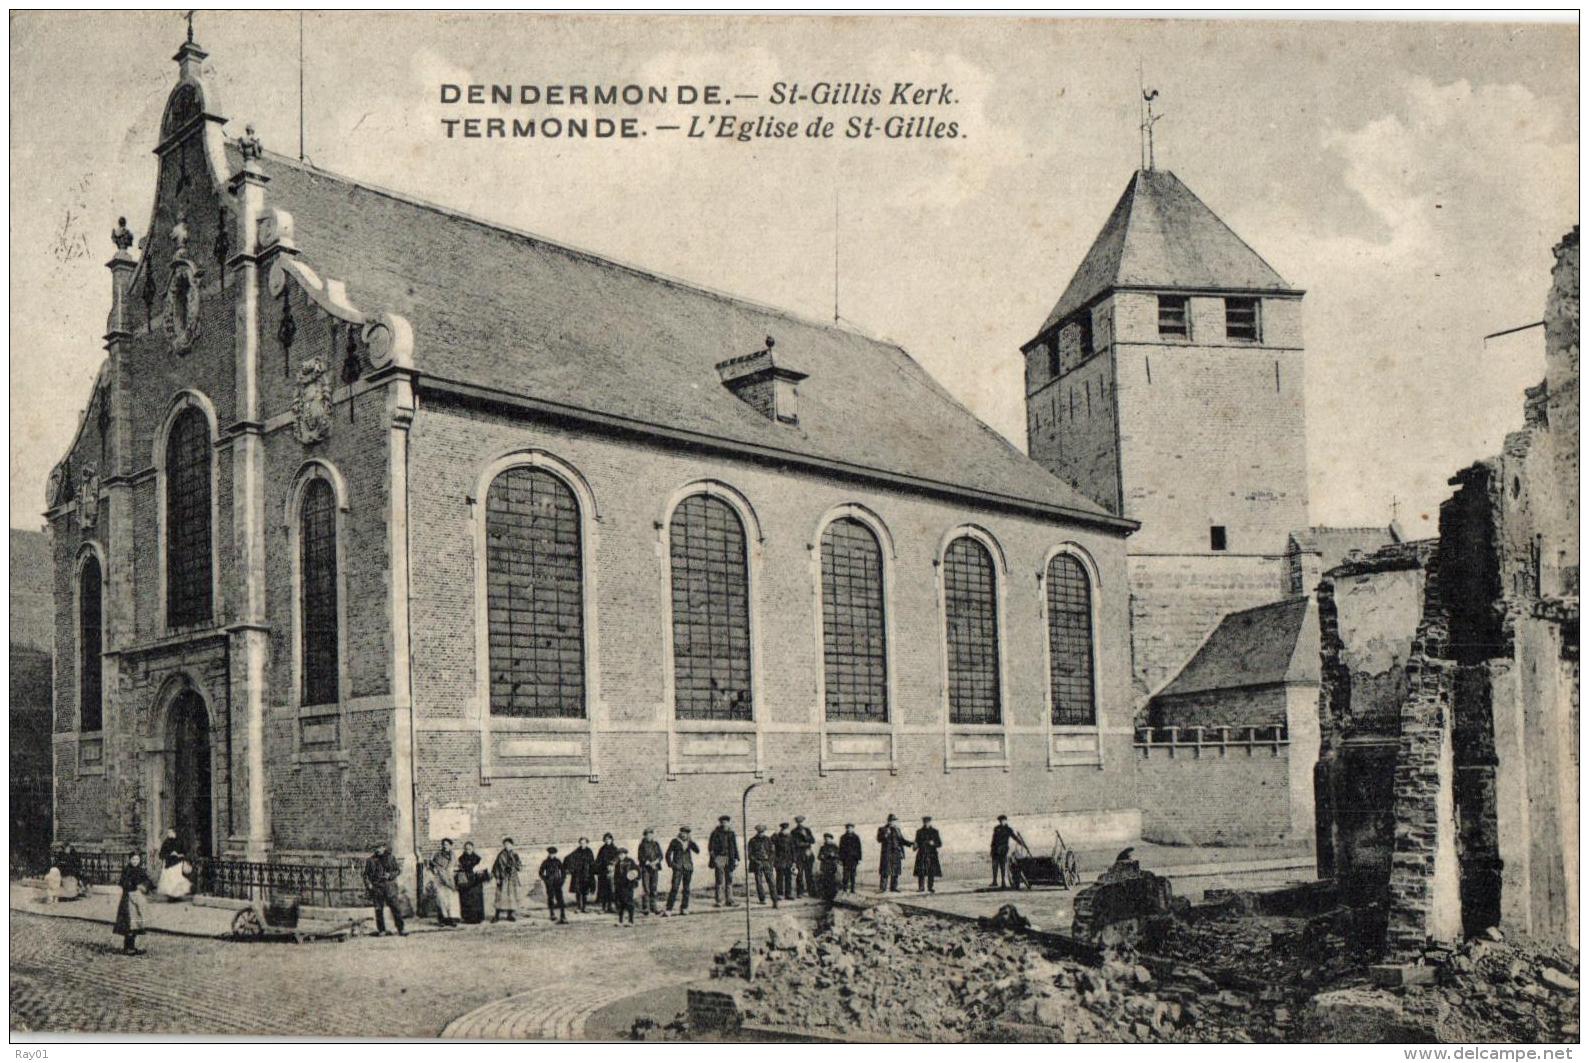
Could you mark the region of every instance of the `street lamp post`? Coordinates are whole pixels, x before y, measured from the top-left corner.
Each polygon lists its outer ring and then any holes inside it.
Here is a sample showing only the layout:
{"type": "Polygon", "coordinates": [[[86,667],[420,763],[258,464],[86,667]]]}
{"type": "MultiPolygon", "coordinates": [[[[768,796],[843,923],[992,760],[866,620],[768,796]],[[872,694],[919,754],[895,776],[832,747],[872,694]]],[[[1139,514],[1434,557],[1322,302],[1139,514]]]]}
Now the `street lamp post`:
{"type": "MultiPolygon", "coordinates": [[[[746,932],[746,968],[747,982],[753,981],[755,967],[751,920],[751,894],[750,881],[748,877],[744,880],[746,932]]],[[[747,875],[754,875],[749,862],[748,846],[751,836],[748,824],[748,799],[750,792],[760,785],[762,781],[756,781],[747,786],[742,795],[742,830],[741,835],[745,846],[747,875]]],[[[764,780],[767,784],[773,784],[776,780],[770,776],[764,780]]]]}

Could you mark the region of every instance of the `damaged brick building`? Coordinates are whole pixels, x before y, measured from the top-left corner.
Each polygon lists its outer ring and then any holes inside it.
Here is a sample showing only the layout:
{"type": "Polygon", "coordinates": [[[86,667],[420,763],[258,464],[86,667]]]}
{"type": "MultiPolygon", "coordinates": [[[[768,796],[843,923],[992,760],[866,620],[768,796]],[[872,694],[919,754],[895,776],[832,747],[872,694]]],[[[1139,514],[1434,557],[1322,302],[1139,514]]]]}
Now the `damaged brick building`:
{"type": "Polygon", "coordinates": [[[1449,940],[1493,926],[1576,946],[1578,930],[1578,430],[1579,236],[1576,226],[1555,248],[1556,262],[1545,314],[1546,376],[1527,392],[1524,428],[1508,436],[1501,453],[1460,472],[1450,481],[1457,490],[1441,507],[1438,540],[1393,544],[1327,571],[1318,592],[1322,650],[1321,755],[1316,774],[1320,873],[1335,878],[1350,901],[1384,908],[1386,949],[1392,956],[1413,957],[1430,940],[1449,940]]]}

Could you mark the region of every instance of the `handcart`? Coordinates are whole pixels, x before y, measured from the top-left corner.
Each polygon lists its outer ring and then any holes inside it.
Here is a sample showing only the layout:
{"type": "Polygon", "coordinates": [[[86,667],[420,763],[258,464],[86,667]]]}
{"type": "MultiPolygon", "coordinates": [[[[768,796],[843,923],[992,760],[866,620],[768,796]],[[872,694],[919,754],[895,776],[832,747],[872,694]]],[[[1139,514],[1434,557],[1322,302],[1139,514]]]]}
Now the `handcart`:
{"type": "Polygon", "coordinates": [[[1023,845],[1019,846],[1022,855],[1015,856],[1012,861],[1013,883],[1017,888],[1023,885],[1029,889],[1055,886],[1068,890],[1076,888],[1080,881],[1079,871],[1075,852],[1066,845],[1060,832],[1056,828],[1054,845],[1050,854],[1045,856],[1035,856],[1023,845]]]}
{"type": "Polygon", "coordinates": [[[363,925],[371,918],[367,915],[331,921],[303,918],[301,911],[301,899],[295,896],[273,896],[263,902],[257,901],[237,913],[232,922],[231,933],[233,940],[248,941],[291,938],[297,943],[316,940],[331,940],[340,941],[359,934],[363,925]]]}

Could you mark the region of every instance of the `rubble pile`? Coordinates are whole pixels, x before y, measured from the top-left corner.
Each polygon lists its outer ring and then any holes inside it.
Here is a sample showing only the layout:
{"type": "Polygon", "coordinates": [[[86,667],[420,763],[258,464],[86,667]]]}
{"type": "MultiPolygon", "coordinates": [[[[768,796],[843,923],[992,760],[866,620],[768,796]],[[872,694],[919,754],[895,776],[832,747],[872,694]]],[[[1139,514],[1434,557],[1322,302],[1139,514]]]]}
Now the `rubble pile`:
{"type": "Polygon", "coordinates": [[[1457,947],[1430,949],[1424,962],[1436,968],[1433,984],[1407,987],[1400,1003],[1408,1016],[1433,1029],[1436,1039],[1446,1042],[1576,1042],[1579,1037],[1579,969],[1577,955],[1507,939],[1494,929],[1457,947]]]}
{"type": "MultiPolygon", "coordinates": [[[[1029,938],[993,933],[962,922],[923,915],[907,916],[894,904],[881,904],[857,914],[835,908],[814,935],[788,923],[771,928],[755,982],[739,991],[747,1025],[793,1027],[839,1036],[863,1036],[948,1043],[975,1040],[1138,1042],[1270,1039],[1273,1025],[1255,1012],[1253,999],[1218,987],[1194,969],[1162,982],[1127,954],[1114,954],[1098,967],[1047,956],[1029,938]]],[[[739,949],[720,955],[716,976],[742,979],[744,953],[739,949]]],[[[1019,926],[1018,912],[1008,912],[1001,921],[1019,926]]]]}

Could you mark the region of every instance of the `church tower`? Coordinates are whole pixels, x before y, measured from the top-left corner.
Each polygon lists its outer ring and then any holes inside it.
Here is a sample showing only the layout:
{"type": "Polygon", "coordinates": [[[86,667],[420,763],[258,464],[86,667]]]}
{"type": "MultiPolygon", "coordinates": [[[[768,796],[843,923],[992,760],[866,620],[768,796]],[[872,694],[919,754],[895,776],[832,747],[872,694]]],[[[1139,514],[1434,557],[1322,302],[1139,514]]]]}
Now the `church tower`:
{"type": "Polygon", "coordinates": [[[1030,456],[1106,508],[1142,524],[1128,542],[1132,588],[1134,686],[1138,707],[1182,667],[1225,613],[1282,598],[1287,593],[1283,558],[1290,532],[1308,527],[1302,369],[1301,291],[1292,287],[1171,172],[1147,168],[1136,172],[1059,300],[1024,350],[1030,456]]]}

